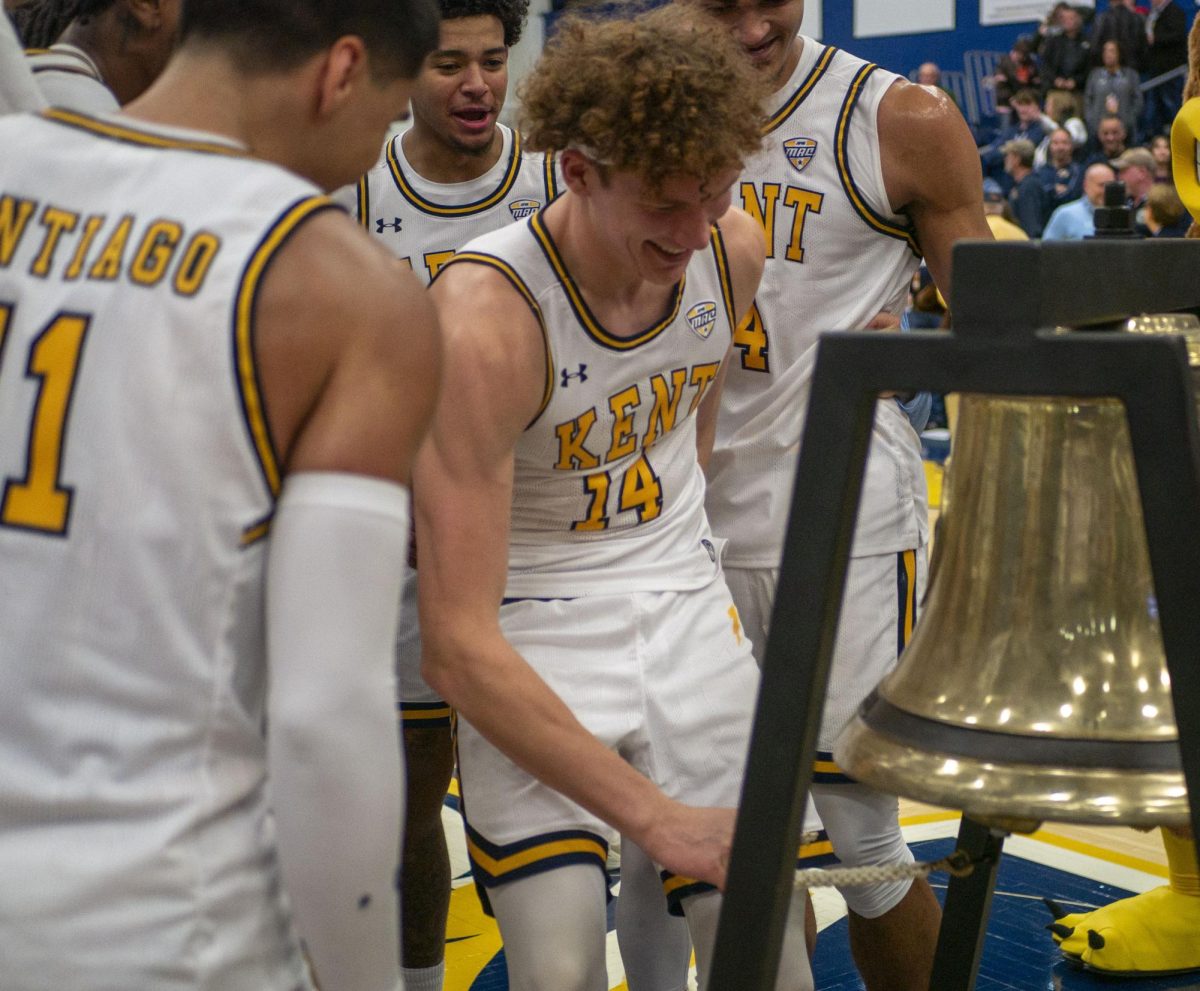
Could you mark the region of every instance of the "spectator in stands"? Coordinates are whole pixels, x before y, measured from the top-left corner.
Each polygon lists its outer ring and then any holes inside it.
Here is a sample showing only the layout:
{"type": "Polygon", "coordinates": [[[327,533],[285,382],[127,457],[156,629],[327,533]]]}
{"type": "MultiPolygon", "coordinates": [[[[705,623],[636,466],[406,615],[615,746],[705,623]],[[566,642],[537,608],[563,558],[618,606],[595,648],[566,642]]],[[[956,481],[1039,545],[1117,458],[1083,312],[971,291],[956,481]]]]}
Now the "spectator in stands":
{"type": "Polygon", "coordinates": [[[1089,130],[1096,131],[1103,115],[1117,115],[1125,126],[1128,140],[1135,143],[1138,124],[1141,116],[1143,98],[1138,73],[1124,63],[1123,51],[1117,41],[1109,39],[1102,44],[1102,66],[1092,70],[1087,79],[1084,100],[1085,109],[1084,118],[1089,130]]]}
{"type": "Polygon", "coordinates": [[[1047,90],[1060,90],[1070,93],[1079,101],[1084,89],[1090,65],[1090,46],[1083,30],[1082,14],[1070,5],[1063,5],[1059,15],[1060,32],[1049,36],[1044,41],[1040,56],[1042,85],[1047,90]]]}
{"type": "Polygon", "coordinates": [[[1027,139],[1017,139],[1008,142],[1002,146],[1004,168],[1012,180],[1012,188],[1009,194],[1009,200],[1016,223],[1032,238],[1040,237],[1051,210],[1050,196],[1033,172],[1034,144],[1027,139]]]}
{"type": "Polygon", "coordinates": [[[1103,116],[1094,132],[1099,149],[1085,159],[1084,166],[1100,162],[1106,163],[1121,156],[1127,150],[1127,131],[1120,117],[1113,115],[1103,116]]]}
{"type": "Polygon", "coordinates": [[[1037,94],[1031,90],[1026,89],[1016,92],[1010,100],[1015,118],[1001,130],[994,141],[980,149],[981,161],[984,175],[996,179],[1006,190],[1012,186],[1004,168],[1003,145],[1016,140],[1029,141],[1034,149],[1045,139],[1047,132],[1042,120],[1037,94]]]}
{"type": "Polygon", "coordinates": [[[995,90],[996,107],[1003,126],[1009,122],[1012,111],[1010,101],[1015,93],[1024,89],[1039,91],[1042,86],[1038,68],[1034,58],[1034,40],[1028,35],[1023,35],[1017,38],[1009,52],[999,60],[996,72],[991,80],[995,90]]]}
{"type": "Polygon", "coordinates": [[[1129,206],[1134,210],[1136,228],[1144,235],[1149,235],[1149,228],[1146,222],[1148,196],[1155,183],[1154,179],[1156,167],[1152,154],[1144,147],[1132,147],[1110,163],[1120,181],[1125,184],[1128,196],[1129,206]]]}
{"type": "Polygon", "coordinates": [[[1043,240],[1073,240],[1086,238],[1095,235],[1094,216],[1095,209],[1103,203],[1105,185],[1115,180],[1115,174],[1112,168],[1104,163],[1095,163],[1085,170],[1083,188],[1085,194],[1081,198],[1058,207],[1051,216],[1043,232],[1043,240]]]}
{"type": "Polygon", "coordinates": [[[1145,58],[1147,43],[1145,19],[1135,10],[1133,0],[1110,0],[1108,9],[1096,17],[1093,23],[1090,40],[1093,62],[1101,66],[1104,42],[1111,40],[1116,41],[1124,58],[1124,63],[1137,72],[1141,71],[1145,58]]]}
{"type": "Polygon", "coordinates": [[[926,85],[941,88],[941,71],[939,66],[933,62],[925,62],[917,70],[916,82],[922,85],[926,85]]]}
{"type": "Polygon", "coordinates": [[[1163,134],[1155,134],[1150,140],[1148,144],[1149,149],[1155,161],[1155,184],[1173,183],[1173,171],[1171,147],[1169,138],[1163,134]]]}
{"type": "Polygon", "coordinates": [[[942,71],[936,63],[930,61],[922,64],[917,69],[915,81],[919,84],[934,87],[945,93],[958,106],[958,99],[955,94],[945,87],[942,82],[942,71]]]}
{"type": "Polygon", "coordinates": [[[985,218],[996,240],[1029,240],[1028,236],[1014,221],[1008,201],[998,183],[990,179],[983,179],[983,194],[985,218]]]}
{"type": "MultiPolygon", "coordinates": [[[[1151,0],[1149,12],[1146,17],[1146,33],[1147,47],[1143,70],[1147,82],[1187,65],[1187,16],[1182,8],[1172,0],[1151,0]]],[[[1168,80],[1152,87],[1146,92],[1143,122],[1143,135],[1151,136],[1167,132],[1181,106],[1184,78],[1183,73],[1177,78],[1168,80]]]]}
{"type": "Polygon", "coordinates": [[[1061,128],[1066,130],[1072,139],[1074,155],[1078,156],[1088,141],[1089,131],[1082,118],[1075,116],[1075,101],[1071,94],[1058,90],[1051,90],[1046,96],[1043,108],[1042,120],[1048,136],[1038,148],[1035,154],[1035,165],[1041,167],[1049,161],[1049,135],[1055,130],[1061,128]]]}
{"type": "Polygon", "coordinates": [[[1082,196],[1083,166],[1074,159],[1075,148],[1071,134],[1064,128],[1056,128],[1048,137],[1048,161],[1035,169],[1035,174],[1050,196],[1052,209],[1082,196]]]}
{"type": "Polygon", "coordinates": [[[1146,224],[1152,237],[1175,238],[1185,238],[1191,222],[1191,218],[1173,186],[1159,183],[1153,186],[1147,196],[1146,224]]]}

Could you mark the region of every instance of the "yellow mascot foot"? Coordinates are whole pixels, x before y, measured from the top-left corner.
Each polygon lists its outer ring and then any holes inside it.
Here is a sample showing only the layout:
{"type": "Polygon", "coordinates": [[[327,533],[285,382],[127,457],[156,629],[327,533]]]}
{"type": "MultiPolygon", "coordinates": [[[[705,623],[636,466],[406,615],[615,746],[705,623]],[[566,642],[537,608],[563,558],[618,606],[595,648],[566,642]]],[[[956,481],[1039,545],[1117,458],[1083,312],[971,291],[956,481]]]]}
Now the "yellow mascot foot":
{"type": "Polygon", "coordinates": [[[1141,894],[1117,901],[1090,912],[1061,915],[1049,928],[1065,957],[1085,968],[1113,976],[1137,976],[1176,974],[1200,969],[1200,897],[1181,894],[1166,885],[1141,894]]]}

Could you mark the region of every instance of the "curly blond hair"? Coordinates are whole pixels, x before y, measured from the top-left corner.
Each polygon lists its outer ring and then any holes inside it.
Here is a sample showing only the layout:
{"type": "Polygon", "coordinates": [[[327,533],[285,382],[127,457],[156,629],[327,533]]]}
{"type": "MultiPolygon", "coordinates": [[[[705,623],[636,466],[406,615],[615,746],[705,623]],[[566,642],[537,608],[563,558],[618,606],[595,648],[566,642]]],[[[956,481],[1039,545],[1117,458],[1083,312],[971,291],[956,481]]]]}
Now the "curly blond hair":
{"type": "Polygon", "coordinates": [[[670,5],[631,16],[600,20],[573,15],[563,19],[521,92],[523,104],[521,127],[527,146],[549,152],[575,146],[606,167],[634,173],[656,190],[668,177],[678,175],[706,179],[728,169],[740,169],[744,160],[761,146],[765,85],[740,47],[719,23],[694,8],[670,5]]]}

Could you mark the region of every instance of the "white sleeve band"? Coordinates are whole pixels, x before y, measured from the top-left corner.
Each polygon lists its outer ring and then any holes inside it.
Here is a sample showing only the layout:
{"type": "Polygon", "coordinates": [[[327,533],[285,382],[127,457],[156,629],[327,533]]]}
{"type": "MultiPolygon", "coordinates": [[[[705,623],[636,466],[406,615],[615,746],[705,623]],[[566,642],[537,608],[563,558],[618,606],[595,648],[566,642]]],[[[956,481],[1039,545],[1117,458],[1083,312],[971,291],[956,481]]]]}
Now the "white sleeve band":
{"type": "Polygon", "coordinates": [[[403,795],[401,752],[395,708],[393,653],[409,531],[409,497],[403,485],[363,476],[315,472],[288,476],[272,524],[267,565],[268,773],[277,830],[280,870],[293,906],[295,922],[321,986],[329,991],[394,991],[399,981],[397,876],[403,795]]]}

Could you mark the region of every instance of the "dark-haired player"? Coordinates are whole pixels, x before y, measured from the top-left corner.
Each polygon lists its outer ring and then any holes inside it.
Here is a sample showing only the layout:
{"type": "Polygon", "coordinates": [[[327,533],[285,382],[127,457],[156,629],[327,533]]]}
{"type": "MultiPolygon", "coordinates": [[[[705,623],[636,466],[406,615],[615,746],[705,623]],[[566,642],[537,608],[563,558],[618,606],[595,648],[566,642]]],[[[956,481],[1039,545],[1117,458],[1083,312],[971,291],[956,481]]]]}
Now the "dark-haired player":
{"type": "Polygon", "coordinates": [[[321,193],[352,181],[374,161],[388,124],[406,107],[412,78],[436,41],[437,9],[427,0],[187,0],[180,48],[160,79],[121,115],[97,119],[60,110],[0,119],[0,701],[0,983],[8,990],[294,991],[312,987],[304,950],[323,989],[389,991],[399,984],[395,881],[402,801],[391,660],[407,543],[409,470],[436,393],[440,363],[431,310],[422,289],[321,193]]]}

